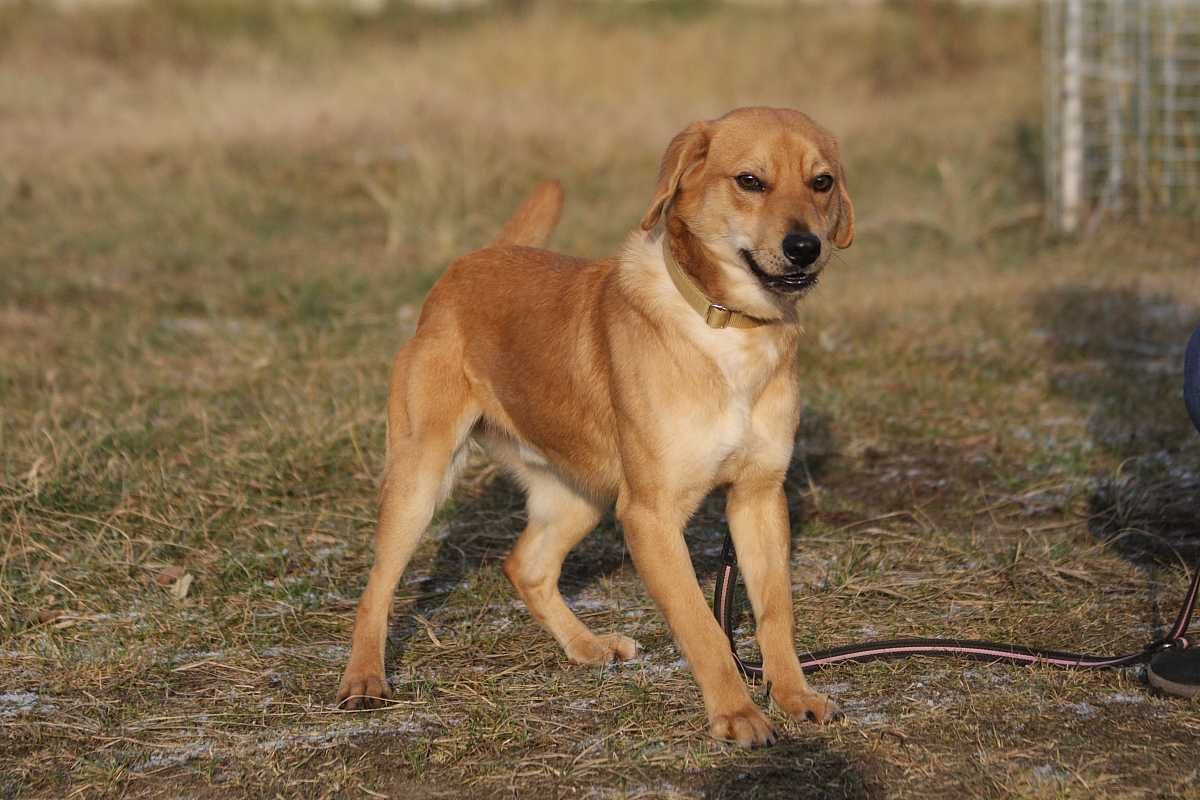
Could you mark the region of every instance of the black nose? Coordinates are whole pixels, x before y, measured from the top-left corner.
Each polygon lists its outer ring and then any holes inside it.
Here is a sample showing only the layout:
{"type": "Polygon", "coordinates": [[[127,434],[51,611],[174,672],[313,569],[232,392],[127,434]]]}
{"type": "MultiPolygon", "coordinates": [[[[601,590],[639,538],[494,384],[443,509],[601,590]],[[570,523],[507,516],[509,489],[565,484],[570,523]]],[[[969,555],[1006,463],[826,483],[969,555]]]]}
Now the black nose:
{"type": "Polygon", "coordinates": [[[810,233],[787,234],[782,243],[782,249],[785,256],[793,265],[802,268],[811,265],[820,255],[821,247],[820,238],[810,233]]]}

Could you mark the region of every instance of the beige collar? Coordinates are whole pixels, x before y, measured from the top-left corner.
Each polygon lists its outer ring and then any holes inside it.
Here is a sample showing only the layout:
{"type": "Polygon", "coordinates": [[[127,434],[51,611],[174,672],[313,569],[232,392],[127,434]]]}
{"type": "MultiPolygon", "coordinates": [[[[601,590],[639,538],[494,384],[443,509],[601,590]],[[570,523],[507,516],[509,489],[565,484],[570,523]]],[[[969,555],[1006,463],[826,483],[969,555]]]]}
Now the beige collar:
{"type": "Polygon", "coordinates": [[[695,283],[676,260],[670,249],[665,231],[662,238],[662,251],[668,273],[674,285],[688,305],[699,314],[710,328],[719,329],[730,327],[742,329],[749,329],[768,324],[768,320],[763,320],[725,307],[712,301],[695,283]]]}

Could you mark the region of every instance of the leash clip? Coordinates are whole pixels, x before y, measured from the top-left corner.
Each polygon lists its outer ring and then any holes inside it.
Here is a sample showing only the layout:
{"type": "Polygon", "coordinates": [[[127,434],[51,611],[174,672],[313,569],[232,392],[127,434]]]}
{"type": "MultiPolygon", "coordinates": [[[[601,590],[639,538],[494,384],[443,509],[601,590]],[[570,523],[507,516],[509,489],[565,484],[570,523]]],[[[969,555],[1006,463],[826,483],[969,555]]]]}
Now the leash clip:
{"type": "Polygon", "coordinates": [[[1157,640],[1148,645],[1146,650],[1147,654],[1155,654],[1174,649],[1185,650],[1189,648],[1190,643],[1185,637],[1179,637],[1172,639],[1166,638],[1157,640]]]}
{"type": "Polygon", "coordinates": [[[722,551],[722,561],[724,566],[737,568],[737,560],[736,553],[731,536],[727,535],[724,541],[722,551]]]}

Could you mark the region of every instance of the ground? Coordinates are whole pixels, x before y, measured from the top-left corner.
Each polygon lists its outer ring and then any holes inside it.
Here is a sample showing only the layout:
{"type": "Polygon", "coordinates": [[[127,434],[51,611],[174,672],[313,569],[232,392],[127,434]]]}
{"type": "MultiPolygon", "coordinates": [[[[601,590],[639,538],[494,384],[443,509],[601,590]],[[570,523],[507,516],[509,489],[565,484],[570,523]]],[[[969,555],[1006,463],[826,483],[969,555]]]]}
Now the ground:
{"type": "MultiPolygon", "coordinates": [[[[504,4],[448,14],[391,9],[367,18],[319,5],[289,14],[273,3],[173,0],[66,13],[27,3],[0,5],[0,702],[0,797],[176,796],[631,797],[1198,797],[1198,704],[1151,694],[1138,670],[1090,674],[924,659],[839,667],[811,677],[849,712],[833,727],[784,723],[781,745],[748,753],[707,739],[699,694],[661,618],[642,589],[611,518],[570,557],[563,587],[591,626],[633,634],[646,652],[632,663],[603,669],[573,668],[517,601],[499,566],[524,519],[519,492],[481,463],[439,515],[399,591],[387,663],[398,702],[385,712],[343,713],[332,708],[357,596],[367,578],[389,359],[412,330],[422,296],[451,258],[485,242],[536,179],[561,177],[569,198],[556,248],[592,255],[611,254],[645,209],[662,147],[682,125],[744,103],[805,108],[841,137],[860,231],[805,306],[805,412],[791,479],[798,642],[802,649],[915,634],[991,638],[1096,652],[1136,650],[1172,617],[1196,548],[1200,449],[1179,401],[1181,350],[1200,313],[1200,253],[1193,216],[1098,221],[1090,238],[1059,240],[1041,225],[1040,69],[1036,11],[898,5],[786,9],[671,3],[641,6],[504,4]]],[[[716,494],[687,532],[702,581],[710,588],[724,530],[716,494]]]]}

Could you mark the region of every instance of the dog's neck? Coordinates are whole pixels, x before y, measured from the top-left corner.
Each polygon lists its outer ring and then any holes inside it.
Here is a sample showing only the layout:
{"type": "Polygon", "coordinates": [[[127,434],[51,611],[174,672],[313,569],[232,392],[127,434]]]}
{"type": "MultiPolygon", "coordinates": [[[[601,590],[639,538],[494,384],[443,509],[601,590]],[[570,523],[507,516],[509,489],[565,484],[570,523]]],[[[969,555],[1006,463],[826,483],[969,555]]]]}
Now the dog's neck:
{"type": "Polygon", "coordinates": [[[676,289],[692,309],[696,311],[710,328],[719,329],[730,327],[743,329],[754,328],[768,324],[772,321],[758,318],[729,307],[713,297],[711,290],[707,290],[705,284],[715,283],[716,266],[710,262],[700,250],[698,242],[682,222],[678,222],[674,225],[667,223],[661,241],[662,252],[667,271],[676,289]],[[694,269],[690,271],[681,264],[680,256],[694,269]]]}

